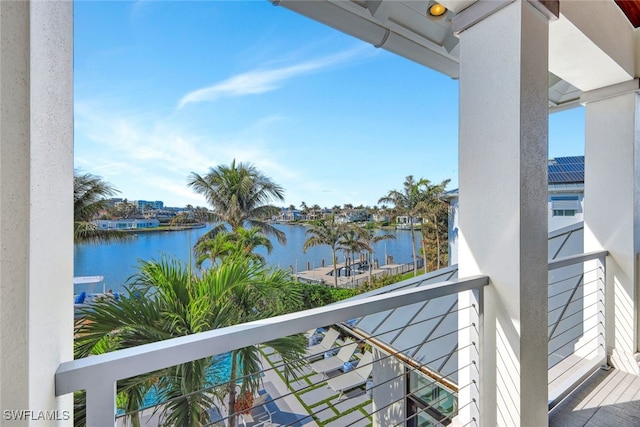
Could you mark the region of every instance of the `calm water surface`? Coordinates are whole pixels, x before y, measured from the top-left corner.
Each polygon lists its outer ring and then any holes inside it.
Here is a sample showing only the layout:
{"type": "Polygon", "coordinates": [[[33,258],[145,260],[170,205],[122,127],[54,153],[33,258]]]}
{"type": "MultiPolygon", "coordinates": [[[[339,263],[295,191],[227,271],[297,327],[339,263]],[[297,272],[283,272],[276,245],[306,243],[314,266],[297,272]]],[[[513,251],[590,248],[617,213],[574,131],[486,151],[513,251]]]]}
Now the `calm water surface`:
{"type": "MultiPolygon", "coordinates": [[[[127,242],[99,244],[76,244],[74,248],[74,276],[104,275],[106,287],[120,292],[128,278],[137,272],[138,260],[159,260],[162,254],[188,262],[192,248],[198,238],[208,231],[210,227],[186,231],[138,233],[137,237],[127,242]]],[[[311,268],[320,267],[323,258],[327,266],[331,264],[331,250],[323,246],[310,248],[305,255],[302,249],[304,242],[307,238],[306,227],[297,225],[283,225],[279,224],[275,226],[287,235],[287,245],[281,245],[273,238],[273,250],[271,254],[261,251],[270,265],[286,268],[293,268],[295,272],[306,270],[308,262],[311,268]]],[[[374,246],[374,256],[384,265],[385,255],[392,255],[395,263],[407,263],[412,261],[410,232],[402,230],[380,232],[394,234],[397,238],[382,241],[374,246]]],[[[339,253],[338,262],[344,262],[344,255],[339,253]]],[[[419,242],[418,235],[415,241],[419,242]]]]}

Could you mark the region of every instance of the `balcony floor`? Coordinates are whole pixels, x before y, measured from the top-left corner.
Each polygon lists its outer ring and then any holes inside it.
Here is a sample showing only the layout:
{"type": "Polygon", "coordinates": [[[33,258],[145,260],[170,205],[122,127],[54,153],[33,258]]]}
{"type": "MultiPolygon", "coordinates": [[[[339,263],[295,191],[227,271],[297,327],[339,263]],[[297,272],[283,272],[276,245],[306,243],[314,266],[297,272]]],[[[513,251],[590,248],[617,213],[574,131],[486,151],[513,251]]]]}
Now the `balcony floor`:
{"type": "Polygon", "coordinates": [[[612,369],[609,371],[599,370],[575,391],[556,407],[549,415],[549,427],[600,427],[604,426],[629,427],[640,426],[640,377],[612,369]]]}

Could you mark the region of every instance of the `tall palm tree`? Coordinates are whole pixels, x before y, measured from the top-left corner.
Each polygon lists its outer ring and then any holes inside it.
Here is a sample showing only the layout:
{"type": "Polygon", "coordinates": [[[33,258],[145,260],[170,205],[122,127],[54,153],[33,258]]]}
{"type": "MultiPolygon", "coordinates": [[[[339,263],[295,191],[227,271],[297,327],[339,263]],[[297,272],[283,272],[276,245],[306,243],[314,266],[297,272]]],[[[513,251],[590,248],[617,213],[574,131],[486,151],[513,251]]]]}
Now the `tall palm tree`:
{"type": "Polygon", "coordinates": [[[339,223],[335,221],[335,217],[332,215],[325,219],[312,222],[306,232],[309,236],[303,245],[303,250],[305,254],[310,247],[326,245],[330,247],[332,252],[334,286],[338,288],[337,269],[337,260],[336,253],[340,246],[344,233],[344,227],[339,223]]]}
{"type": "Polygon", "coordinates": [[[97,176],[87,173],[82,173],[78,170],[74,170],[74,242],[92,242],[122,240],[130,236],[116,230],[101,230],[92,222],[97,216],[99,212],[107,207],[106,198],[115,196],[118,192],[117,189],[97,176]]]}
{"type": "Polygon", "coordinates": [[[280,243],[286,243],[286,235],[265,221],[280,211],[271,202],[284,200],[284,189],[249,163],[236,163],[235,158],[230,165],[221,165],[210,169],[208,173],[202,176],[192,171],[188,179],[188,186],[198,193],[204,196],[213,209],[212,219],[221,222],[199,240],[206,240],[227,229],[226,224],[234,231],[247,225],[251,228],[256,227],[267,236],[275,236],[280,243]]]}
{"type": "MultiPolygon", "coordinates": [[[[195,275],[183,264],[175,260],[143,261],[128,293],[130,297],[110,302],[97,302],[83,312],[84,318],[76,324],[75,357],[85,357],[96,353],[104,344],[104,340],[112,340],[108,350],[122,349],[269,317],[298,309],[301,302],[286,271],[271,269],[250,262],[241,254],[226,258],[219,266],[195,275]]],[[[208,373],[214,358],[205,358],[137,377],[118,383],[118,392],[128,392],[134,399],[145,394],[150,384],[156,384],[159,396],[166,401],[161,414],[163,424],[179,426],[200,426],[210,422],[207,410],[216,404],[211,393],[191,393],[213,387],[228,396],[229,425],[235,426],[234,413],[237,381],[242,377],[241,392],[255,394],[260,387],[261,379],[257,373],[261,370],[258,347],[250,346],[231,353],[231,376],[225,384],[214,384],[208,373]]],[[[305,339],[300,334],[265,343],[279,353],[283,360],[286,378],[296,375],[300,368],[300,361],[305,349],[305,339]]],[[[140,398],[129,406],[130,410],[142,402],[140,398]]]]}
{"type": "Polygon", "coordinates": [[[397,238],[392,234],[381,234],[377,235],[375,227],[369,224],[360,230],[360,238],[362,242],[366,245],[369,255],[369,283],[372,284],[372,276],[373,264],[374,252],[373,248],[375,244],[383,240],[393,239],[397,238]]]}
{"type": "Polygon", "coordinates": [[[390,203],[394,206],[393,210],[396,216],[401,215],[407,215],[410,225],[412,247],[412,252],[414,267],[414,276],[417,276],[417,263],[414,220],[418,214],[418,207],[421,201],[425,200],[425,188],[429,181],[421,178],[417,182],[411,174],[405,178],[403,186],[403,191],[391,190],[384,196],[379,199],[378,203],[390,203]]]}
{"type": "Polygon", "coordinates": [[[422,238],[423,254],[425,259],[424,266],[424,270],[426,274],[428,268],[427,264],[427,244],[430,239],[428,237],[429,231],[433,232],[436,246],[435,253],[437,261],[434,268],[440,269],[441,250],[440,237],[443,218],[447,218],[447,214],[443,216],[443,209],[446,211],[445,203],[440,198],[444,192],[450,180],[446,179],[438,184],[432,184],[426,179],[423,193],[423,197],[416,207],[416,211],[423,217],[430,220],[422,226],[422,238]]]}

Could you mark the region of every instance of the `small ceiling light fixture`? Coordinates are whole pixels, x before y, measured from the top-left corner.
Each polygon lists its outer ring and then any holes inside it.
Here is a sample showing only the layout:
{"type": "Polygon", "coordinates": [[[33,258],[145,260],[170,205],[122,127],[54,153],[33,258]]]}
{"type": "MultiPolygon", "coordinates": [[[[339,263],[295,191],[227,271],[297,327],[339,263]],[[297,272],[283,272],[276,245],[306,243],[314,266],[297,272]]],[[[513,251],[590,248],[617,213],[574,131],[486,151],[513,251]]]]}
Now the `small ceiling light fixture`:
{"type": "Polygon", "coordinates": [[[442,5],[438,3],[433,3],[430,7],[429,5],[428,11],[429,15],[433,17],[440,17],[444,15],[447,11],[447,8],[442,5]]]}

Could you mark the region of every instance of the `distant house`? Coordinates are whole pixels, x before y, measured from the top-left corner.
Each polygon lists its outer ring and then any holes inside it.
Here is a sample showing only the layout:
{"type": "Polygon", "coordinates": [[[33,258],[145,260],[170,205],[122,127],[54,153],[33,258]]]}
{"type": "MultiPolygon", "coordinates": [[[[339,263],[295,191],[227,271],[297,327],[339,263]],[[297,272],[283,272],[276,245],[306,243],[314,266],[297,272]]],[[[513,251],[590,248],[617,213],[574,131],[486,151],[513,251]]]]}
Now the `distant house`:
{"type": "Polygon", "coordinates": [[[97,225],[99,229],[104,230],[128,230],[135,229],[154,228],[159,226],[159,221],[156,219],[125,219],[121,220],[99,220],[92,222],[97,225]]]}
{"type": "Polygon", "coordinates": [[[423,220],[419,217],[410,217],[406,215],[400,215],[396,217],[396,226],[395,224],[396,229],[407,230],[411,230],[411,222],[415,231],[421,228],[423,220]]]}
{"type": "Polygon", "coordinates": [[[347,209],[335,215],[336,222],[341,223],[361,222],[370,220],[370,214],[364,209],[347,209]]]}
{"type": "Polygon", "coordinates": [[[379,222],[388,222],[390,219],[388,213],[384,212],[375,212],[377,213],[373,213],[371,216],[372,221],[379,222]]]}
{"type": "MultiPolygon", "coordinates": [[[[548,228],[549,232],[582,222],[584,218],[584,178],[585,160],[584,156],[571,156],[548,159],[548,228]]],[[[448,236],[449,246],[449,262],[451,266],[458,263],[458,217],[459,211],[458,188],[445,193],[443,197],[450,205],[449,212],[448,236]]]]}
{"type": "Polygon", "coordinates": [[[142,211],[149,210],[156,210],[163,209],[164,205],[163,201],[157,201],[137,200],[139,201],[135,202],[137,205],[137,209],[142,212],[142,211]]]}
{"type": "Polygon", "coordinates": [[[281,211],[273,219],[278,222],[292,222],[301,219],[301,211],[296,209],[282,208],[281,207],[281,211]]]}

